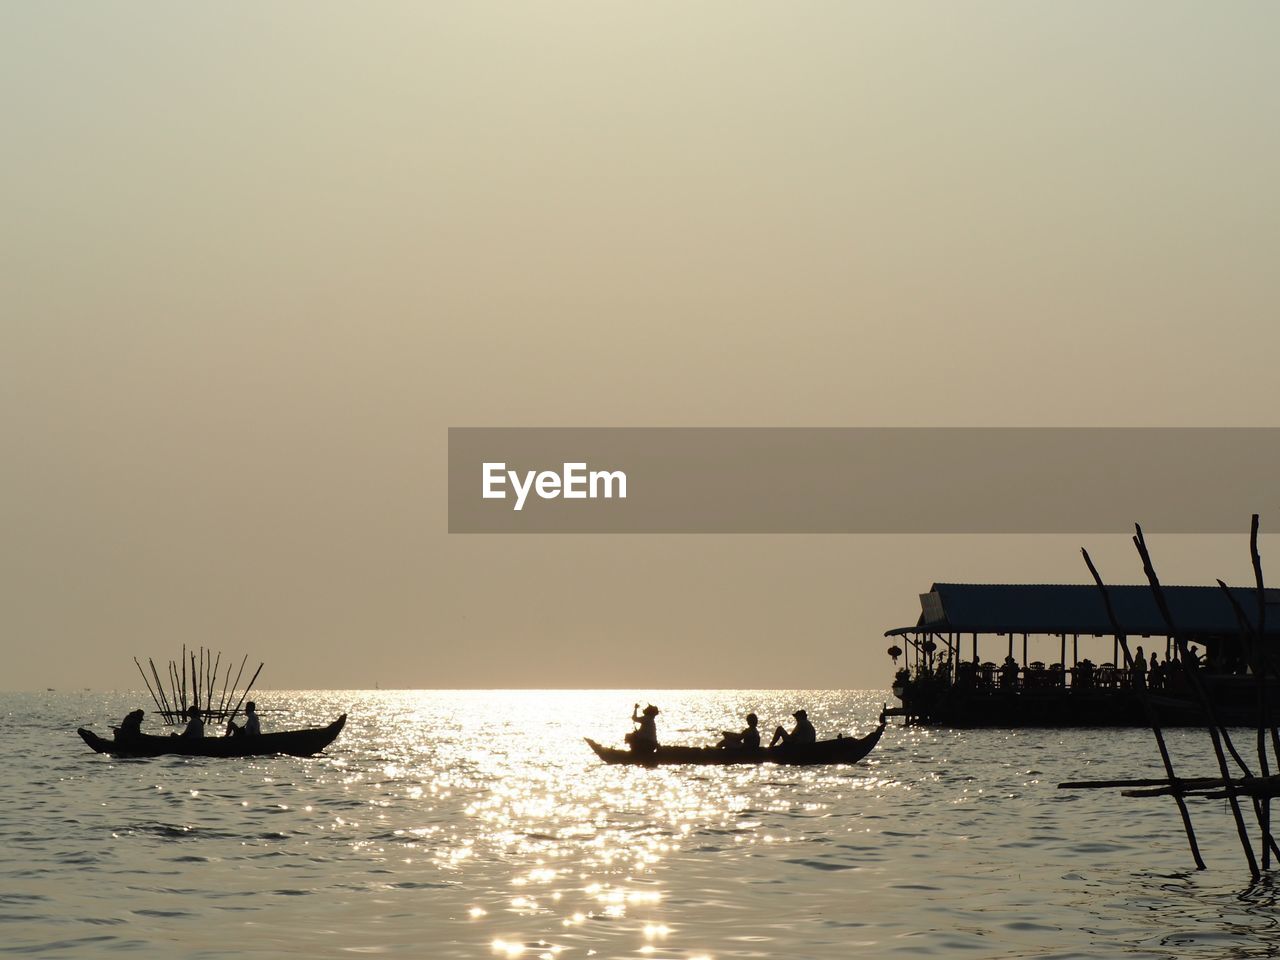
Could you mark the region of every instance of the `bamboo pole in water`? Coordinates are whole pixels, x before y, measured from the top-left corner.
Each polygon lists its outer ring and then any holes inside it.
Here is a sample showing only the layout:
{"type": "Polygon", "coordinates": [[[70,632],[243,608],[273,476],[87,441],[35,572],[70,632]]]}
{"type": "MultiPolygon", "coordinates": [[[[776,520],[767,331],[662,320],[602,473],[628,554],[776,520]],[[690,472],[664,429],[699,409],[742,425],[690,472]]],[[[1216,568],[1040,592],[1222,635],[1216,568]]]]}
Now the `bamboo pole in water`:
{"type": "Polygon", "coordinates": [[[150,681],[147,677],[136,656],[133,659],[140,673],[157,709],[161,709],[161,704],[159,699],[152,689],[150,681]]]}
{"type": "Polygon", "coordinates": [[[199,687],[197,678],[196,655],[194,651],[190,654],[191,674],[192,706],[199,709],[200,699],[199,687]]]}
{"type": "MultiPolygon", "coordinates": [[[[1109,591],[1086,549],[1082,548],[1082,554],[1088,568],[1100,592],[1110,625],[1124,652],[1126,666],[1132,671],[1133,661],[1128,644],[1111,602],[1109,591]]],[[[1169,783],[1176,787],[1178,782],[1159,722],[1157,713],[1150,701],[1145,686],[1138,688],[1140,700],[1152,729],[1169,783]]],[[[1199,847],[1187,806],[1180,789],[1173,793],[1192,855],[1198,870],[1206,869],[1199,847]]]]}
{"type": "MultiPolygon", "coordinates": [[[[1259,675],[1257,713],[1257,743],[1260,766],[1260,780],[1270,777],[1267,752],[1266,729],[1270,724],[1268,718],[1268,708],[1265,698],[1265,677],[1259,675]]],[[[1246,650],[1249,654],[1249,659],[1256,675],[1262,670],[1257,654],[1260,645],[1242,609],[1224,582],[1219,579],[1217,581],[1234,613],[1241,631],[1242,640],[1249,639],[1246,650]]],[[[1275,851],[1280,858],[1280,848],[1276,844],[1270,829],[1270,798],[1253,793],[1254,809],[1263,835],[1263,869],[1269,869],[1271,851],[1275,851]]]]}
{"type": "Polygon", "coordinates": [[[234,719],[238,714],[246,698],[248,693],[252,688],[265,663],[261,663],[243,692],[238,703],[228,719],[234,719]]]}
{"type": "Polygon", "coordinates": [[[1095,789],[1129,787],[1145,787],[1168,786],[1178,789],[1189,790],[1220,786],[1224,782],[1219,778],[1176,778],[1172,781],[1168,778],[1128,778],[1107,780],[1062,782],[1058,784],[1058,789],[1095,789]]]}
{"type": "MultiPolygon", "coordinates": [[[[1260,517],[1255,512],[1251,519],[1250,546],[1251,563],[1255,576],[1255,590],[1257,609],[1257,628],[1254,646],[1254,666],[1257,682],[1259,709],[1257,742],[1260,765],[1260,774],[1264,777],[1269,776],[1269,766],[1267,758],[1267,739],[1265,731],[1268,727],[1279,764],[1280,762],[1280,731],[1270,717],[1270,708],[1266,692],[1266,665],[1268,658],[1265,647],[1266,629],[1266,615],[1265,586],[1258,543],[1260,517]]],[[[1265,824],[1264,831],[1270,836],[1270,797],[1262,799],[1265,824]]],[[[1269,848],[1264,847],[1264,868],[1269,866],[1269,848]]]]}
{"type": "Polygon", "coordinates": [[[209,678],[208,702],[212,705],[213,700],[214,688],[216,684],[218,670],[220,663],[221,651],[219,651],[211,672],[209,678]]]}
{"type": "Polygon", "coordinates": [[[1260,874],[1256,857],[1247,831],[1223,748],[1224,741],[1247,776],[1250,775],[1247,767],[1231,746],[1229,734],[1218,725],[1211,701],[1194,664],[1190,663],[1185,636],[1178,631],[1171,615],[1144,539],[1141,525],[1135,524],[1136,535],[1132,538],[1141,559],[1158,608],[1167,628],[1174,637],[1186,667],[1183,672],[1199,695],[1206,713],[1211,739],[1222,777],[1226,783],[1226,792],[1241,845],[1253,879],[1258,881],[1260,874]]]}
{"type": "Polygon", "coordinates": [[[178,681],[177,670],[175,662],[171,659],[169,662],[170,683],[173,690],[173,701],[176,715],[180,711],[185,712],[185,702],[181,701],[179,696],[180,686],[178,681]]]}
{"type": "Polygon", "coordinates": [[[163,713],[167,721],[170,710],[170,706],[162,683],[155,666],[153,659],[149,657],[149,665],[157,686],[160,691],[163,704],[163,713]]]}
{"type": "MultiPolygon", "coordinates": [[[[235,680],[232,684],[230,695],[228,699],[228,704],[235,696],[235,691],[239,684],[245,664],[247,663],[247,654],[245,654],[243,658],[235,680]]],[[[236,714],[232,713],[228,719],[232,718],[236,714]]]]}
{"type": "Polygon", "coordinates": [[[222,716],[225,714],[225,710],[227,691],[227,687],[229,683],[232,664],[229,660],[228,669],[224,677],[222,688],[219,699],[219,715],[222,716]]]}

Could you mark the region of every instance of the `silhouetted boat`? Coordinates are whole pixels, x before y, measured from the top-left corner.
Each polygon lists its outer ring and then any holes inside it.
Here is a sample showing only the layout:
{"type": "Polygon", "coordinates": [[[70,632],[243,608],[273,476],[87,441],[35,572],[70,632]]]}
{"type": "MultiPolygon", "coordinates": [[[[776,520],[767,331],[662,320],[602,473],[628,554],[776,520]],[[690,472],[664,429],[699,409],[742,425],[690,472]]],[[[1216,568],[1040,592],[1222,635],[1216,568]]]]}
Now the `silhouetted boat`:
{"type": "Polygon", "coordinates": [[[187,738],[170,735],[164,736],[142,735],[120,740],[103,738],[84,728],[78,728],[79,735],[95,752],[110,754],[119,757],[152,757],[166,755],[217,757],[239,757],[278,754],[310,756],[323,750],[336,740],[345,724],[348,715],[344,714],[327,727],[226,737],[187,738]]]}
{"type": "Polygon", "coordinates": [[[806,745],[783,745],[755,750],[728,748],[681,746],[660,746],[655,753],[637,754],[628,749],[606,747],[586,737],[587,743],[604,763],[652,766],[672,764],[713,765],[754,764],[771,763],[791,765],[823,765],[852,764],[861,760],[874,749],[884,730],[884,719],[871,734],[861,738],[842,737],[806,745]]]}

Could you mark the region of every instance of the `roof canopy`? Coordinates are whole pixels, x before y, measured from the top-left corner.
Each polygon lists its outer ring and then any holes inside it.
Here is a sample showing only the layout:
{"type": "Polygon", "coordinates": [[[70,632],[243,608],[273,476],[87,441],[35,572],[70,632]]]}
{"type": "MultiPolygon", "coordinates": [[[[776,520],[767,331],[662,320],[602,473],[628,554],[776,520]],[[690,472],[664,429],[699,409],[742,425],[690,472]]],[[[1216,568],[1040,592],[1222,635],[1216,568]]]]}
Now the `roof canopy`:
{"type": "MultiPolygon", "coordinates": [[[[887,631],[886,636],[928,632],[959,633],[1113,634],[1101,595],[1096,585],[934,584],[929,593],[920,594],[922,613],[916,625],[887,631]]],[[[1172,586],[1162,588],[1176,627],[1182,633],[1196,635],[1238,635],[1238,619],[1219,586],[1172,586]]],[[[1107,587],[1120,629],[1128,635],[1164,635],[1168,632],[1149,586],[1124,585],[1107,587]]],[[[1266,634],[1280,636],[1280,589],[1267,589],[1266,634]]],[[[1256,589],[1231,586],[1231,592],[1251,625],[1257,621],[1256,589]]]]}

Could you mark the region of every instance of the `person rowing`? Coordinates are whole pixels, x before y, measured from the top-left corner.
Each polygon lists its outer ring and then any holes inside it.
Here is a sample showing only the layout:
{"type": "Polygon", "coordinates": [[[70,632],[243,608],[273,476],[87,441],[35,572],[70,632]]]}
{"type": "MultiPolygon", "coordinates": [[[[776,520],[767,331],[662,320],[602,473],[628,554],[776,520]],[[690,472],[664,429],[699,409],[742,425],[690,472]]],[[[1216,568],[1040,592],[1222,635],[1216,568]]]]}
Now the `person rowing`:
{"type": "Polygon", "coordinates": [[[807,717],[807,713],[803,708],[792,714],[796,722],[794,729],[788,733],[782,726],[777,727],[770,744],[770,748],[780,743],[791,745],[803,745],[816,743],[817,738],[815,729],[807,717]]]}
{"type": "Polygon", "coordinates": [[[761,742],[757,715],[753,712],[746,716],[747,727],[741,732],[722,731],[722,738],[716,746],[720,748],[738,748],[752,750],[758,750],[761,742]]]}
{"type": "Polygon", "coordinates": [[[639,703],[633,706],[632,722],[638,724],[637,729],[627,734],[624,739],[634,753],[652,753],[656,751],[659,745],[656,730],[656,717],[660,712],[658,708],[651,704],[644,709],[643,713],[639,713],[639,703]]]}

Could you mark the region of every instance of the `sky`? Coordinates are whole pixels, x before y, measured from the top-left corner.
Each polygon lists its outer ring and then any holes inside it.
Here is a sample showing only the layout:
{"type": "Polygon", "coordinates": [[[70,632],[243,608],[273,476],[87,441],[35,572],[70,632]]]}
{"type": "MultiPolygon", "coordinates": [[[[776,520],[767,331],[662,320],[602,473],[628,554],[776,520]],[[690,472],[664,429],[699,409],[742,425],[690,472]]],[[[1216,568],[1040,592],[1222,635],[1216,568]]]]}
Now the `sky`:
{"type": "MultiPolygon", "coordinates": [[[[137,686],[131,656],[171,658],[185,642],[266,661],[265,687],[882,687],[891,677],[882,631],[912,622],[931,581],[1083,582],[1079,538],[1050,536],[450,536],[445,528],[448,426],[1275,426],[1280,293],[1280,63],[1274,55],[1280,8],[1264,2],[551,3],[8,3],[0,6],[0,200],[0,634],[0,689],[137,686]]],[[[1248,504],[1241,504],[1241,536],[1151,538],[1166,582],[1248,581],[1248,504]]],[[[1126,537],[1086,539],[1114,583],[1142,578],[1126,537]]]]}

